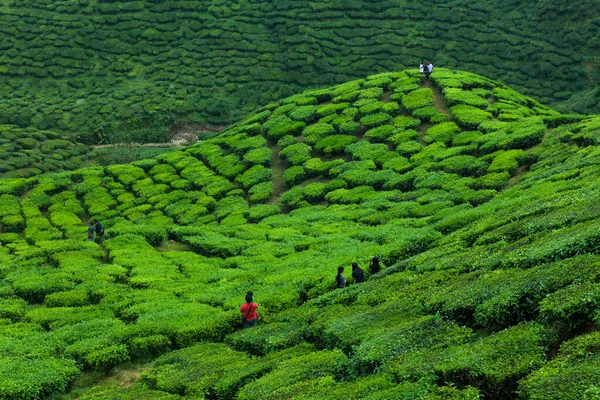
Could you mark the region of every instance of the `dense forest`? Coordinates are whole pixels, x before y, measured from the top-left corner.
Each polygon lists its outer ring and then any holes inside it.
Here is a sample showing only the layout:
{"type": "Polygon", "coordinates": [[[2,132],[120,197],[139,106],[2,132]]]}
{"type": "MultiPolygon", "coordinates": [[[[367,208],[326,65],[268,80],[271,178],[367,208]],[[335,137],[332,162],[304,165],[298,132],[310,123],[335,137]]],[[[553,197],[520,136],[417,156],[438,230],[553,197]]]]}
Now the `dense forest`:
{"type": "Polygon", "coordinates": [[[437,69],[428,82],[413,69],[374,75],[323,89],[309,90],[266,105],[217,136],[190,147],[129,164],[90,167],[73,171],[0,180],[0,399],[298,399],[593,399],[599,396],[600,360],[598,325],[600,318],[600,216],[598,210],[600,151],[600,117],[561,114],[493,80],[467,72],[437,69]],[[241,329],[239,307],[247,290],[253,290],[262,318],[257,327],[241,329]],[[107,239],[101,244],[86,240],[87,222],[102,220],[107,239]],[[356,262],[366,271],[366,283],[351,283],[350,262],[356,262]],[[337,290],[333,281],[338,265],[346,266],[347,288],[337,290]],[[381,259],[381,271],[367,268],[371,256],[381,259]]]}
{"type": "Polygon", "coordinates": [[[84,143],[151,142],[167,141],[171,125],[184,122],[231,124],[259,107],[307,88],[324,87],[381,72],[415,68],[422,59],[429,59],[436,65],[479,73],[510,85],[521,92],[559,110],[582,113],[600,111],[596,83],[599,77],[600,49],[600,5],[595,0],[571,1],[464,1],[401,0],[371,1],[347,0],[308,1],[210,0],[192,1],[1,0],[0,7],[0,123],[74,133],[84,143]]]}

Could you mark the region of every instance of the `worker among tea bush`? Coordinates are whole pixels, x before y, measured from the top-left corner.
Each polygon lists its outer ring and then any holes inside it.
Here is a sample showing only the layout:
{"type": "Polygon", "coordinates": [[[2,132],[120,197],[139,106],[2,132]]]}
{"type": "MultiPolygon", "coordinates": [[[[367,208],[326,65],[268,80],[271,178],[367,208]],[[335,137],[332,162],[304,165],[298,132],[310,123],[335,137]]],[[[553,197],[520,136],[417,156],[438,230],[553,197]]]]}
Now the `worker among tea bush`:
{"type": "Polygon", "coordinates": [[[343,274],[344,270],[344,268],[343,266],[339,266],[338,268],[338,272],[335,279],[336,287],[337,288],[345,288],[346,284],[346,280],[343,274]]]}
{"type": "Polygon", "coordinates": [[[380,267],[379,260],[377,256],[372,256],[370,260],[369,267],[370,273],[373,274],[374,274],[380,271],[381,268],[380,267]]]}
{"type": "Polygon", "coordinates": [[[355,283],[362,283],[365,281],[364,272],[355,261],[351,264],[352,266],[352,278],[355,283]]]}
{"type": "Polygon", "coordinates": [[[102,225],[98,220],[94,220],[93,222],[95,226],[95,232],[98,239],[98,243],[103,245],[105,231],[102,225]]]}
{"type": "Polygon", "coordinates": [[[94,242],[95,225],[94,225],[93,221],[90,221],[89,224],[88,228],[88,232],[87,236],[89,241],[94,242]]]}
{"type": "Polygon", "coordinates": [[[257,325],[257,320],[261,320],[261,316],[257,313],[258,304],[254,302],[253,292],[249,290],[245,296],[246,303],[242,304],[240,308],[240,311],[242,315],[242,322],[245,329],[257,325]]]}

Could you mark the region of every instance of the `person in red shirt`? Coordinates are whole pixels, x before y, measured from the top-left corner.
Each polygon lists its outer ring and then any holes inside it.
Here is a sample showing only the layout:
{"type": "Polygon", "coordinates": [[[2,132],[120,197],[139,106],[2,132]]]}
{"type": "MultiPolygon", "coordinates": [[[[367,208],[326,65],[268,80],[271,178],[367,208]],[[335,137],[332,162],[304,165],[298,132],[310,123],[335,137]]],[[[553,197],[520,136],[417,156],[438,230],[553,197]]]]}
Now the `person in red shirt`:
{"type": "Polygon", "coordinates": [[[242,304],[240,308],[240,311],[242,315],[242,321],[245,328],[249,328],[257,325],[257,320],[260,320],[261,318],[257,311],[258,304],[253,301],[253,292],[249,290],[245,297],[246,303],[242,304]]]}

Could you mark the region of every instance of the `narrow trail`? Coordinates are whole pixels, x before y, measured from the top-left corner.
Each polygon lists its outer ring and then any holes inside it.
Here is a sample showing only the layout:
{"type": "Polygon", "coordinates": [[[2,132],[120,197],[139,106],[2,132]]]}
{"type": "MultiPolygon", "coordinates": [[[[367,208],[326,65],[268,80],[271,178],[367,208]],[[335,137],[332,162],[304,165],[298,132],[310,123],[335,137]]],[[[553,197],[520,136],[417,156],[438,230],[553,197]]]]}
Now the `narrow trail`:
{"type": "Polygon", "coordinates": [[[421,84],[421,88],[428,88],[432,91],[433,95],[433,103],[437,110],[449,116],[449,120],[452,120],[452,116],[449,110],[449,106],[446,101],[443,95],[438,87],[430,81],[426,81],[421,84]]]}

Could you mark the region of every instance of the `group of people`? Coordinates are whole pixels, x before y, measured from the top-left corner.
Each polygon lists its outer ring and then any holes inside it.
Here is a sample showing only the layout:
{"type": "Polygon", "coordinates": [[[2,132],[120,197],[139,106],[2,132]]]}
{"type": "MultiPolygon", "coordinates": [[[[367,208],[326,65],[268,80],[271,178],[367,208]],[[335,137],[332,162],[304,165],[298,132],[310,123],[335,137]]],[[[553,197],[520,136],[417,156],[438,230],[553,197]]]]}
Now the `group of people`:
{"type": "Polygon", "coordinates": [[[88,231],[88,240],[94,242],[95,240],[95,235],[97,239],[99,244],[102,244],[104,240],[104,236],[105,232],[103,227],[102,225],[98,220],[94,219],[89,222],[88,231]]]}
{"type": "Polygon", "coordinates": [[[419,69],[421,74],[422,72],[425,76],[426,81],[429,81],[429,77],[433,71],[433,65],[431,62],[427,61],[423,61],[420,65],[419,69]]]}
{"type": "MultiPolygon", "coordinates": [[[[358,263],[354,262],[351,264],[352,268],[352,280],[356,283],[361,283],[365,281],[364,271],[359,267],[358,263]]],[[[346,279],[343,274],[344,272],[344,267],[339,265],[335,281],[336,288],[346,288],[346,279]]],[[[380,271],[381,267],[380,268],[379,260],[377,256],[372,256],[370,260],[369,267],[370,273],[374,274],[380,271]]]]}
{"type": "MultiPolygon", "coordinates": [[[[261,318],[257,310],[259,306],[254,300],[253,291],[248,291],[245,296],[245,303],[240,306],[241,319],[244,329],[249,328],[257,325],[257,323],[261,318]]],[[[356,262],[352,262],[352,278],[355,283],[361,283],[365,281],[365,276],[363,271],[356,262]]],[[[338,268],[338,273],[335,280],[336,284],[336,288],[346,288],[346,280],[343,274],[344,270],[343,265],[338,268]]],[[[369,269],[371,274],[375,274],[381,270],[379,260],[377,256],[374,256],[370,258],[369,269]]]]}

